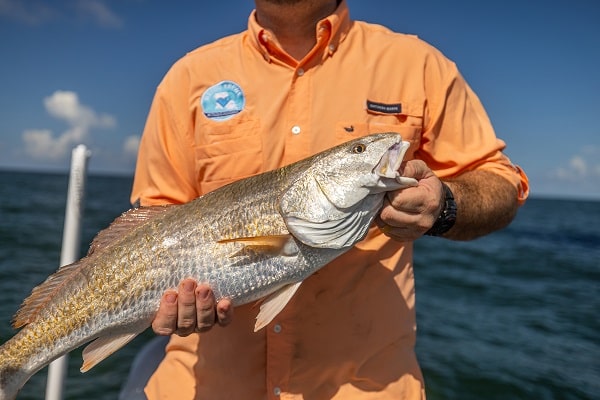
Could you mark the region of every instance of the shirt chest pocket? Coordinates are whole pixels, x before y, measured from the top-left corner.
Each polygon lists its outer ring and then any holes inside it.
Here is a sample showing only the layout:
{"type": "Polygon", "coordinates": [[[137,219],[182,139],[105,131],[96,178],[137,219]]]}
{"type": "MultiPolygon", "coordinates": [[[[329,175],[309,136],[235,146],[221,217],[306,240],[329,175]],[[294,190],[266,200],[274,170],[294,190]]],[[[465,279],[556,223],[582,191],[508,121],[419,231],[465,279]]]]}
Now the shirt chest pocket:
{"type": "Polygon", "coordinates": [[[237,180],[263,172],[263,149],[260,132],[260,125],[259,120],[241,112],[237,117],[224,121],[203,121],[196,126],[195,135],[196,174],[200,193],[206,193],[237,180]]]}
{"type": "Polygon", "coordinates": [[[403,108],[403,111],[395,114],[386,113],[367,110],[366,121],[357,121],[355,120],[341,121],[336,124],[335,130],[336,142],[341,143],[360,137],[372,134],[380,133],[393,132],[400,134],[403,141],[408,141],[410,146],[403,160],[409,160],[414,159],[415,152],[419,149],[421,138],[423,122],[422,107],[408,106],[403,108]]]}

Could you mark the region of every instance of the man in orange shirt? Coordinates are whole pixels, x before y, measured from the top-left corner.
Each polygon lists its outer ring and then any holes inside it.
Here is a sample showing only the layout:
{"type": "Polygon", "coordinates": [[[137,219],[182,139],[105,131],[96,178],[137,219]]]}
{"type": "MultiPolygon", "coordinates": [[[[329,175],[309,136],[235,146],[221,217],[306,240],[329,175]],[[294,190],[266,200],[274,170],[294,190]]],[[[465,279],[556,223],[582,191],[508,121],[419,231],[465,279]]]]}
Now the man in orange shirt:
{"type": "Polygon", "coordinates": [[[306,280],[284,310],[263,330],[253,333],[256,309],[249,305],[233,308],[228,299],[214,299],[209,286],[189,280],[164,295],[153,328],[157,334],[172,335],[165,358],[145,388],[148,399],[424,399],[424,384],[414,352],[416,326],[411,243],[425,233],[460,240],[475,238],[506,226],[527,196],[527,177],[501,152],[506,145],[496,137],[483,107],[454,65],[437,50],[413,36],[394,33],[383,27],[350,20],[345,0],[257,0],[246,31],[222,39],[191,52],[174,64],[158,87],[141,142],[131,201],[144,205],[183,203],[232,181],[285,165],[355,137],[373,133],[395,131],[411,144],[402,173],[418,180],[419,186],[388,194],[376,225],[363,242],[306,280]],[[212,325],[228,325],[220,330],[212,325]]]}

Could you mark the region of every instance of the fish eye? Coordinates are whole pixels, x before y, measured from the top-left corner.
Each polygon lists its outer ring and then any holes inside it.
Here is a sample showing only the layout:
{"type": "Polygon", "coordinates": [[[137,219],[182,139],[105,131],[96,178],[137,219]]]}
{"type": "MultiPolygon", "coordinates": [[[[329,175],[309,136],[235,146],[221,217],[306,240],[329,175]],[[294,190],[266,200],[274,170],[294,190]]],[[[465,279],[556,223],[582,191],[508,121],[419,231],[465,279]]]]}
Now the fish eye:
{"type": "Polygon", "coordinates": [[[354,145],[352,149],[352,151],[354,154],[358,154],[363,153],[366,149],[366,145],[362,143],[357,143],[359,144],[354,145]]]}

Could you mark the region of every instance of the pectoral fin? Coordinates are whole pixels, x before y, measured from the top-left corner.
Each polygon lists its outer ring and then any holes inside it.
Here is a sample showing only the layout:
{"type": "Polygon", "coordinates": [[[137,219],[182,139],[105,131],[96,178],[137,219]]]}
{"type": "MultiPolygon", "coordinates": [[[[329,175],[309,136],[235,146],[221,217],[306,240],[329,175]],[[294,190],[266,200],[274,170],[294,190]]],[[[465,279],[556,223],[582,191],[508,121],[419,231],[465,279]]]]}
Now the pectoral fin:
{"type": "Polygon", "coordinates": [[[89,344],[83,351],[82,356],[84,361],[80,369],[81,373],[86,372],[103,360],[124,346],[139,334],[139,332],[131,333],[100,337],[89,344]]]}
{"type": "Polygon", "coordinates": [[[275,235],[254,237],[250,237],[227,239],[220,240],[218,243],[240,243],[244,245],[246,249],[250,249],[254,251],[275,255],[283,255],[290,256],[295,255],[298,251],[297,246],[291,234],[284,234],[282,235],[275,235]]]}
{"type": "Polygon", "coordinates": [[[286,285],[267,297],[265,301],[261,304],[259,313],[257,316],[254,331],[256,332],[271,322],[287,304],[301,285],[302,281],[292,284],[286,285]]]}

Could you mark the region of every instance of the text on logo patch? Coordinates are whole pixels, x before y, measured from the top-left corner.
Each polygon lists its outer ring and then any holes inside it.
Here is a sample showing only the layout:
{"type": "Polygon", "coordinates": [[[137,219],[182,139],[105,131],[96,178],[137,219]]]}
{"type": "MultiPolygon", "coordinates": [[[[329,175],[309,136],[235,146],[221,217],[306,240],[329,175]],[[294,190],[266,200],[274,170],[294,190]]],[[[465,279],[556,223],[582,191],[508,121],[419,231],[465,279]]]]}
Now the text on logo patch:
{"type": "Polygon", "coordinates": [[[205,116],[213,120],[222,121],[229,119],[243,110],[245,103],[245,95],[241,88],[237,83],[230,81],[222,81],[206,89],[201,98],[201,105],[205,116]]]}

